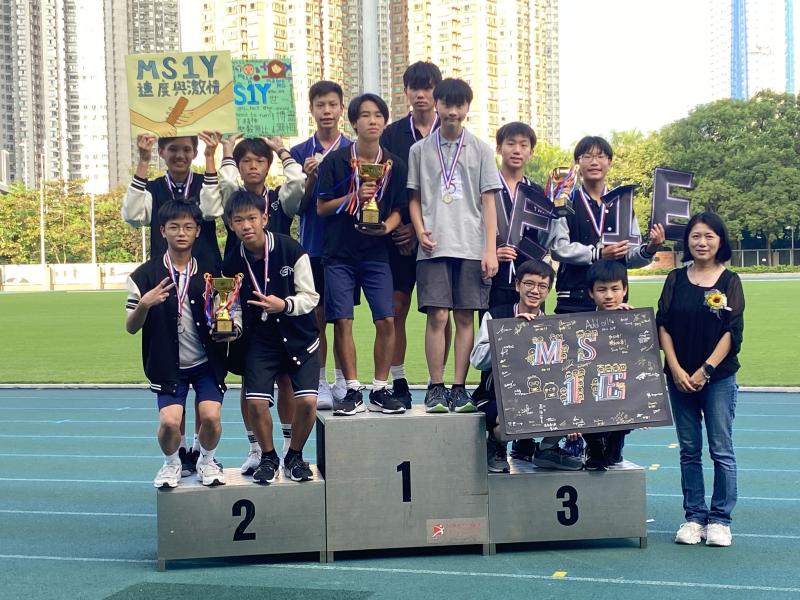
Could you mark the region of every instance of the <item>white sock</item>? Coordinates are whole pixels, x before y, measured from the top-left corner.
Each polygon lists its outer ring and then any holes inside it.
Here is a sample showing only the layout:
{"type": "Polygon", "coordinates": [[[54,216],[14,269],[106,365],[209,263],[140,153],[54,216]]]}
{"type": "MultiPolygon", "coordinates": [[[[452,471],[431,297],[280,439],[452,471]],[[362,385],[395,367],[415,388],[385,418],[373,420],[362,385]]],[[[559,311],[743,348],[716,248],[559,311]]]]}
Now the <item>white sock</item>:
{"type": "Polygon", "coordinates": [[[188,449],[187,445],[186,444],[186,439],[185,435],[181,435],[180,443],[179,448],[184,448],[188,449]]]}
{"type": "Polygon", "coordinates": [[[246,431],[247,438],[250,445],[250,451],[256,451],[260,452],[260,447],[256,438],[252,431],[246,431]]]}
{"type": "Polygon", "coordinates": [[[194,452],[199,452],[201,448],[198,435],[196,432],[193,437],[193,441],[192,450],[194,452]]]}
{"type": "Polygon", "coordinates": [[[388,386],[388,381],[382,380],[373,379],[372,384],[372,390],[374,391],[387,388],[388,386]]]}
{"type": "Polygon", "coordinates": [[[168,454],[170,455],[165,454],[165,463],[170,464],[181,464],[178,451],[177,450],[172,454],[168,454]]]}
{"type": "Polygon", "coordinates": [[[344,382],[348,390],[353,389],[358,390],[361,386],[360,382],[356,379],[357,380],[345,380],[344,382]]]}
{"type": "Polygon", "coordinates": [[[198,464],[208,464],[213,460],[214,456],[215,449],[208,450],[204,448],[198,443],[199,447],[200,457],[198,460],[198,464]]]}
{"type": "Polygon", "coordinates": [[[406,378],[405,367],[403,363],[399,365],[391,366],[390,369],[390,374],[393,380],[404,379],[406,378]]]}
{"type": "Polygon", "coordinates": [[[335,378],[334,385],[338,385],[339,387],[343,387],[346,385],[345,380],[343,373],[341,369],[335,368],[334,370],[335,378]]]}
{"type": "Polygon", "coordinates": [[[327,383],[327,374],[326,367],[322,366],[320,369],[319,379],[320,383],[324,382],[327,383]]]}

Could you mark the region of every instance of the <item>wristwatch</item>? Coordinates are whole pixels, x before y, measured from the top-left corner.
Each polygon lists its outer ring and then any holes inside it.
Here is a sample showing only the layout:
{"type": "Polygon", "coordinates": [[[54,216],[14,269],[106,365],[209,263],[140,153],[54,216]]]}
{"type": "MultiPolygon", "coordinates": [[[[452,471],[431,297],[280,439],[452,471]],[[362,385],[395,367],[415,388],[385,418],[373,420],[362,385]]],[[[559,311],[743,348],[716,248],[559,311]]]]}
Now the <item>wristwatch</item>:
{"type": "Polygon", "coordinates": [[[707,381],[710,380],[715,371],[715,367],[711,365],[708,363],[704,363],[702,367],[704,372],[705,377],[707,381]]]}

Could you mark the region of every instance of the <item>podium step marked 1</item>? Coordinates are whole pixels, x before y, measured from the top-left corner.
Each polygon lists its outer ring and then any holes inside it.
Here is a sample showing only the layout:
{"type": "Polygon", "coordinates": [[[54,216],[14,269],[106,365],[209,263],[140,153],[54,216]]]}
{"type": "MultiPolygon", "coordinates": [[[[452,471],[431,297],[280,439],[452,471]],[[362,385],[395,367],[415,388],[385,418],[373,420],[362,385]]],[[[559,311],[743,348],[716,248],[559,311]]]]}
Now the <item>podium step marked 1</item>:
{"type": "Polygon", "coordinates": [[[326,480],[327,534],[328,561],[336,551],[420,547],[435,545],[481,544],[488,553],[488,488],[485,448],[485,427],[482,413],[428,415],[420,405],[402,415],[389,415],[367,412],[350,417],[334,416],[326,411],[318,413],[317,436],[317,462],[326,480]]]}
{"type": "Polygon", "coordinates": [[[325,483],[316,466],[312,464],[315,480],[299,483],[286,479],[282,471],[271,485],[254,484],[252,478],[243,476],[237,468],[225,469],[226,486],[203,487],[194,476],[182,479],[178,488],[157,491],[158,570],[165,570],[167,561],[183,559],[319,552],[321,562],[326,559],[325,510],[325,483]]]}

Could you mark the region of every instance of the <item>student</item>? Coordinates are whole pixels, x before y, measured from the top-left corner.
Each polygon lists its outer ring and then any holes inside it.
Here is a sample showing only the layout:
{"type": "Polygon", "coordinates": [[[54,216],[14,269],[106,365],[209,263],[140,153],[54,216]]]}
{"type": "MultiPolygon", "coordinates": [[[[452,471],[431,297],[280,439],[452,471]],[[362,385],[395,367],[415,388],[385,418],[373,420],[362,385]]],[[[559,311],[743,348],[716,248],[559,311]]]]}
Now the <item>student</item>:
{"type": "MultiPolygon", "coordinates": [[[[580,170],[582,185],[572,193],[572,204],[575,214],[553,221],[548,242],[553,258],[560,262],[556,282],[557,299],[556,314],[595,310],[595,305],[588,293],[586,274],[591,264],[602,259],[618,260],[628,268],[644,267],[651,262],[658,248],[665,238],[663,226],[656,224],[650,229],[648,244],[633,245],[626,241],[606,245],[602,244],[602,234],[613,229],[610,224],[616,222],[617,206],[609,207],[602,203],[601,197],[607,193],[606,177],[612,163],[613,151],[609,143],[601,137],[587,136],[580,140],[574,150],[574,159],[580,170]]],[[[630,230],[639,231],[638,222],[634,214],[630,230]]]]}
{"type": "MultiPolygon", "coordinates": [[[[627,268],[620,261],[601,259],[590,266],[586,274],[587,286],[587,293],[594,303],[597,310],[629,310],[634,308],[624,301],[628,293],[628,281],[627,268]]],[[[624,430],[605,433],[588,434],[584,436],[587,446],[586,470],[604,470],[609,466],[621,463],[623,459],[622,452],[625,437],[631,430],[624,430]]]]}
{"type": "MultiPolygon", "coordinates": [[[[417,240],[407,209],[401,215],[402,221],[392,234],[392,243],[389,249],[394,292],[395,330],[395,343],[390,372],[393,382],[392,393],[407,409],[411,408],[412,398],[406,377],[404,361],[407,347],[406,322],[411,302],[411,297],[416,281],[416,258],[417,240]]],[[[433,90],[442,79],[440,69],[433,63],[420,61],[408,66],[403,75],[404,92],[411,109],[407,116],[388,125],[381,138],[382,145],[408,163],[410,149],[413,144],[423,139],[438,129],[439,121],[433,98],[433,90]]],[[[451,328],[449,318],[446,329],[446,347],[449,347],[451,328]]]]}
{"type": "MultiPolygon", "coordinates": [[[[544,190],[537,184],[528,179],[524,174],[524,167],[533,155],[537,139],[534,130],[527,124],[520,122],[511,122],[502,126],[496,133],[496,151],[501,157],[499,176],[502,187],[499,193],[505,213],[505,220],[510,221],[517,196],[517,186],[521,183],[532,187],[544,194],[544,190]]],[[[517,286],[514,271],[527,259],[512,247],[505,245],[505,240],[498,240],[497,244],[498,273],[493,277],[489,300],[489,307],[515,303],[518,298],[517,286]]],[[[546,234],[540,236],[537,232],[529,230],[526,235],[533,236],[535,242],[545,242],[546,234]]]]}
{"type": "MultiPolygon", "coordinates": [[[[194,136],[156,138],[153,134],[143,133],[136,136],[139,158],[133,178],[123,198],[121,213],[124,221],[135,227],[150,226],[150,257],[163,256],[167,249],[166,243],[160,232],[159,209],[166,202],[176,200],[197,203],[204,177],[191,171],[192,160],[197,156],[198,138],[194,136]],[[159,155],[166,165],[166,174],[153,180],[147,179],[156,140],[159,155]]],[[[218,270],[221,265],[221,257],[217,241],[215,223],[211,221],[203,221],[198,238],[193,250],[195,257],[203,263],[218,270]]],[[[183,473],[187,476],[194,471],[199,451],[198,433],[199,420],[195,419],[194,445],[188,447],[185,440],[185,414],[181,422],[181,443],[180,454],[183,465],[183,473]]]]}
{"type": "MultiPolygon", "coordinates": [[[[307,175],[303,200],[299,209],[299,241],[309,255],[314,276],[314,282],[317,292],[324,298],[325,281],[322,257],[325,219],[317,214],[317,198],[319,190],[318,167],[330,153],[349,145],[350,141],[338,128],[344,109],[342,88],[338,83],[322,80],[312,85],[309,91],[310,107],[317,129],[309,139],[291,148],[291,155],[307,175]]],[[[320,331],[320,363],[318,409],[332,409],[334,396],[341,400],[346,392],[343,375],[336,359],[335,382],[333,388],[328,384],[326,368],[327,350],[326,323],[324,302],[320,302],[314,311],[320,331]]]]}
{"type": "Polygon", "coordinates": [[[313,286],[313,278],[308,257],[300,245],[289,237],[267,231],[268,217],[264,196],[241,189],[231,195],[225,208],[225,218],[240,241],[239,248],[226,256],[222,271],[228,276],[244,273],[240,295],[244,306],[244,384],[250,424],[261,450],[261,459],[253,474],[254,480],[261,483],[272,483],[281,464],[272,442],[272,420],[270,409],[273,403],[273,390],[276,378],[280,373],[287,373],[294,391],[295,409],[290,446],[284,460],[284,473],[294,481],[306,481],[313,476],[308,464],[303,461],[302,450],[314,424],[316,411],[319,336],[312,312],[320,298],[313,286]]]}
{"type": "Polygon", "coordinates": [[[358,137],[353,144],[335,151],[320,166],[317,212],[326,219],[323,249],[323,264],[325,268],[325,314],[328,321],[334,323],[334,345],[346,382],[347,390],[344,399],[334,401],[334,415],[351,415],[364,410],[361,386],[358,380],[353,332],[353,291],[361,287],[369,304],[376,332],[374,343],[374,376],[369,397],[371,410],[392,414],[405,412],[404,404],[394,398],[388,388],[388,377],[394,343],[392,280],[389,264],[389,234],[399,225],[401,212],[407,205],[405,164],[401,159],[381,146],[379,140],[389,116],[388,107],[376,94],[365,94],[352,100],[348,107],[348,118],[358,137]],[[380,228],[363,229],[359,225],[363,204],[374,199],[379,207],[380,228]],[[358,172],[358,162],[385,165],[384,175],[377,181],[363,181],[358,172]]]}
{"type": "Polygon", "coordinates": [[[448,412],[450,404],[455,412],[473,412],[477,408],[464,386],[474,334],[474,311],[488,308],[491,279],[497,272],[495,192],[501,188],[492,149],[462,127],[473,97],[469,84],[461,80],[447,78],[434,88],[434,98],[441,125],[438,131],[412,146],[409,157],[409,173],[407,186],[411,190],[409,212],[419,244],[417,255],[418,307],[426,314],[425,351],[430,380],[425,399],[426,412],[448,412]],[[455,372],[452,390],[448,391],[444,383],[445,328],[451,310],[455,320],[455,372]]]}
{"type": "MultiPolygon", "coordinates": [[[[132,335],[142,329],[142,356],[145,373],[150,383],[150,389],[157,394],[160,418],[158,441],[166,459],[154,480],[155,487],[176,487],[180,479],[182,467],[179,455],[180,426],[190,385],[195,389],[199,429],[200,455],[196,465],[198,477],[203,485],[225,484],[225,478],[221,466],[213,458],[221,433],[220,413],[225,387],[225,345],[214,343],[205,316],[205,272],[218,273],[213,265],[207,265],[193,255],[193,247],[200,234],[202,218],[198,205],[191,202],[167,201],[158,210],[159,231],[168,245],[166,252],[153,257],[135,270],[128,279],[127,315],[126,328],[132,335]]],[[[236,331],[241,331],[241,319],[235,313],[236,331]]],[[[222,338],[216,341],[226,342],[231,338],[222,338]]]]}
{"type": "MultiPolygon", "coordinates": [[[[515,288],[517,295],[515,302],[492,307],[483,315],[477,341],[470,355],[470,363],[481,372],[481,381],[473,396],[479,407],[486,414],[487,436],[487,459],[489,472],[508,472],[509,468],[506,455],[506,444],[500,441],[499,435],[500,431],[492,371],[491,352],[488,322],[494,318],[518,318],[528,320],[543,316],[542,306],[553,285],[555,273],[552,267],[540,260],[529,260],[521,263],[515,274],[515,288]]],[[[540,467],[567,470],[580,470],[583,465],[582,461],[569,455],[559,447],[560,436],[552,436],[543,439],[533,454],[533,463],[540,467]]],[[[569,434],[574,438],[577,434],[569,434]]]]}
{"type": "MultiPolygon", "coordinates": [[[[274,233],[289,235],[293,216],[297,211],[304,192],[305,175],[277,137],[243,139],[240,133],[223,140],[220,132],[202,132],[199,137],[205,142],[206,177],[200,195],[200,205],[205,219],[214,219],[223,215],[226,202],[235,191],[244,189],[263,196],[267,204],[268,216],[268,229],[274,233]],[[268,189],[267,178],[273,159],[273,152],[281,160],[285,182],[273,191],[268,189]],[[216,174],[215,151],[221,140],[223,148],[223,157],[218,179],[216,174]]],[[[293,393],[289,379],[284,373],[278,377],[278,411],[281,422],[284,442],[283,456],[288,448],[291,437],[291,425],[293,421],[293,393]]],[[[252,474],[260,462],[260,448],[251,427],[243,385],[240,397],[240,407],[250,447],[248,455],[241,468],[243,474],[252,474]]],[[[229,371],[241,375],[244,361],[242,354],[244,344],[232,344],[228,362],[229,371]]],[[[225,256],[238,249],[238,239],[226,223],[228,234],[225,250],[225,256]]]]}

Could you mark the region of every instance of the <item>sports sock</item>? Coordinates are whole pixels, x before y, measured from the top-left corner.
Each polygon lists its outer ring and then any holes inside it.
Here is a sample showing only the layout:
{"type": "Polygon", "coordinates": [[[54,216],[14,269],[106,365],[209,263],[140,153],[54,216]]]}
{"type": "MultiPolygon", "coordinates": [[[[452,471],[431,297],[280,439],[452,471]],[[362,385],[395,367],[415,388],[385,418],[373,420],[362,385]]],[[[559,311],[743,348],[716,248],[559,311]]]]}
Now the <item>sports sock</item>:
{"type": "Polygon", "coordinates": [[[388,381],[382,380],[373,379],[372,384],[372,390],[375,391],[382,389],[384,389],[388,387],[388,381]]]}
{"type": "Polygon", "coordinates": [[[188,448],[186,444],[186,439],[185,435],[181,435],[180,443],[179,448],[183,448],[188,449],[188,448]]]}
{"type": "Polygon", "coordinates": [[[399,365],[393,366],[390,367],[390,373],[392,380],[402,379],[406,379],[405,367],[403,363],[399,365]]]}
{"type": "Polygon", "coordinates": [[[165,463],[172,464],[180,464],[180,460],[179,456],[178,451],[173,452],[175,453],[169,454],[165,454],[165,463]]]}
{"type": "Polygon", "coordinates": [[[204,448],[198,443],[199,447],[200,457],[198,460],[198,464],[207,464],[213,460],[214,456],[215,449],[208,450],[204,448]]]}
{"type": "Polygon", "coordinates": [[[246,431],[247,438],[250,445],[250,451],[260,451],[260,447],[254,434],[252,431],[246,431]]]}
{"type": "Polygon", "coordinates": [[[340,387],[345,387],[345,379],[343,373],[341,369],[335,368],[334,371],[335,376],[334,385],[338,385],[340,387]]]}
{"type": "Polygon", "coordinates": [[[302,450],[300,451],[296,451],[290,448],[288,448],[286,452],[285,459],[286,460],[296,455],[302,459],[302,450]]]}
{"type": "Polygon", "coordinates": [[[345,380],[345,384],[347,389],[349,390],[351,389],[358,390],[361,386],[360,382],[356,379],[357,380],[345,380]]]}
{"type": "Polygon", "coordinates": [[[193,437],[193,441],[192,450],[194,452],[199,452],[200,450],[200,444],[198,434],[195,433],[193,437]]]}

